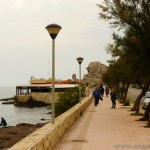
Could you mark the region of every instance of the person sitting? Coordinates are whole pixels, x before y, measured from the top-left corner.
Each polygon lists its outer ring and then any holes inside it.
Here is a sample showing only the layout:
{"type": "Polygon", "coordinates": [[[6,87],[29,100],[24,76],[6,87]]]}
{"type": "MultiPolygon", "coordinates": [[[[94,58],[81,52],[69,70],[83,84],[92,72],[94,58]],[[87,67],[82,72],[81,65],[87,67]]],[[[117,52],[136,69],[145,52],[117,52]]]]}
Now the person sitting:
{"type": "Polygon", "coordinates": [[[0,126],[7,126],[7,124],[6,120],[2,117],[1,120],[1,122],[0,126]]]}

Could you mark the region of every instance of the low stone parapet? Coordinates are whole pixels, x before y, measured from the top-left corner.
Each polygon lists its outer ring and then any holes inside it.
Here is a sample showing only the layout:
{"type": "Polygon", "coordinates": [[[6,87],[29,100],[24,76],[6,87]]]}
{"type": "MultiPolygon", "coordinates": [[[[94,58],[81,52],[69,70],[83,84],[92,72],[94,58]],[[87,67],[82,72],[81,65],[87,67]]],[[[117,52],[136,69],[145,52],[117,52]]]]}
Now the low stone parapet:
{"type": "Polygon", "coordinates": [[[61,115],[56,118],[55,119],[55,124],[47,123],[47,124],[31,134],[7,150],[53,150],[58,141],[66,132],[72,125],[82,114],[91,102],[92,101],[92,97],[87,97],[81,101],[81,104],[79,104],[79,103],[61,115]]]}

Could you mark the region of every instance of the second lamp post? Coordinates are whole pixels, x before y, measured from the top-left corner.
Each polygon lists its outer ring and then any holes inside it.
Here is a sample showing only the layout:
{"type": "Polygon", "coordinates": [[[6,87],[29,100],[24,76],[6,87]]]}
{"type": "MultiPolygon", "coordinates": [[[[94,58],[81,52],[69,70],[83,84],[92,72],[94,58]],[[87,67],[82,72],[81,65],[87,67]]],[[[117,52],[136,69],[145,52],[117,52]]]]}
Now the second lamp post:
{"type": "MultiPolygon", "coordinates": [[[[88,97],[89,95],[89,91],[90,93],[89,88],[89,77],[87,83],[88,81],[88,97]]],[[[91,68],[89,67],[86,68],[89,75],[89,72],[91,68]]]]}
{"type": "Polygon", "coordinates": [[[81,103],[81,64],[84,59],[82,57],[78,57],[77,60],[79,64],[79,103],[81,103]]]}

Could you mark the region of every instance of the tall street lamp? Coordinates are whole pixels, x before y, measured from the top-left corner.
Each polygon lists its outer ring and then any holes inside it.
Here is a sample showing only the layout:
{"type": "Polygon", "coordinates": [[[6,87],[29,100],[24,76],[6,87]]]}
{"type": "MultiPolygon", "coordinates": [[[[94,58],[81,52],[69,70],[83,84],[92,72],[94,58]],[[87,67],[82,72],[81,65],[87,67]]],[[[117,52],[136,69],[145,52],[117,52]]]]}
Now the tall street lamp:
{"type": "Polygon", "coordinates": [[[81,64],[84,59],[82,57],[78,57],[77,60],[79,64],[79,103],[81,103],[81,64]]]}
{"type": "Polygon", "coordinates": [[[45,30],[46,28],[48,32],[52,39],[52,117],[51,121],[52,119],[52,124],[56,123],[55,122],[55,80],[54,82],[55,78],[55,39],[60,30],[62,29],[61,26],[60,26],[56,24],[51,24],[47,26],[46,26],[45,30]]]}
{"type": "MultiPolygon", "coordinates": [[[[89,95],[89,78],[87,82],[88,82],[88,97],[89,95]]],[[[89,72],[91,68],[89,67],[86,68],[89,75],[89,72]]]]}

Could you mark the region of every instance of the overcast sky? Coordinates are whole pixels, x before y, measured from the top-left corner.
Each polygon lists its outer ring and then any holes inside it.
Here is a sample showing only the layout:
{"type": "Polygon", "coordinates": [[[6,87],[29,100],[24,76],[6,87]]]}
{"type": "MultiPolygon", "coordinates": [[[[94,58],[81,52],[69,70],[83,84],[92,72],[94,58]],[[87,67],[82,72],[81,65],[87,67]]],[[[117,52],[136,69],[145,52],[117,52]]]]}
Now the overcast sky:
{"type": "Polygon", "coordinates": [[[99,8],[95,5],[98,3],[102,3],[104,0],[0,0],[0,86],[15,86],[22,83],[28,83],[32,75],[36,78],[47,78],[51,77],[52,63],[52,40],[49,35],[45,27],[50,24],[53,23],[59,24],[62,28],[57,37],[55,41],[55,77],[58,79],[72,79],[72,74],[76,74],[79,78],[79,66],[76,60],[77,57],[83,57],[84,60],[81,66],[82,70],[82,76],[87,73],[86,67],[88,66],[90,62],[99,61],[104,64],[108,65],[107,60],[111,58],[105,51],[107,44],[111,42],[112,38],[112,29],[110,28],[108,23],[98,19],[99,8]]]}

